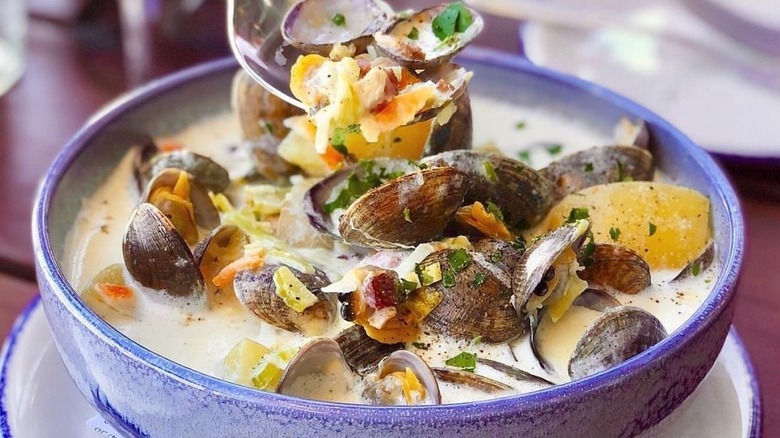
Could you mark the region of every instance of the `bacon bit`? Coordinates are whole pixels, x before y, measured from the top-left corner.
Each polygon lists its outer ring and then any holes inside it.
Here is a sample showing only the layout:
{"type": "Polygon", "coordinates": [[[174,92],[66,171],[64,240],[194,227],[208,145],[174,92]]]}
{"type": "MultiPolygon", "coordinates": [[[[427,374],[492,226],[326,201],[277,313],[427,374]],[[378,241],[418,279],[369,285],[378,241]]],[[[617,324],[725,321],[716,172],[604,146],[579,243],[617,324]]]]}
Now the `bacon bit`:
{"type": "Polygon", "coordinates": [[[441,79],[437,82],[436,87],[438,91],[444,92],[453,91],[454,87],[448,82],[443,79],[441,79]]]}
{"type": "Polygon", "coordinates": [[[369,274],[363,282],[363,295],[368,306],[375,310],[379,310],[390,307],[394,307],[398,304],[398,300],[396,286],[393,276],[386,272],[381,272],[377,274],[369,274]]]}
{"type": "Polygon", "coordinates": [[[129,299],[133,298],[133,290],[128,286],[116,284],[106,283],[97,283],[94,287],[105,297],[114,300],[122,300],[129,299]]]}
{"type": "Polygon", "coordinates": [[[176,141],[168,140],[170,141],[166,141],[162,142],[159,146],[159,149],[163,152],[170,152],[182,150],[185,146],[181,143],[176,141]]]}
{"type": "Polygon", "coordinates": [[[243,270],[258,268],[264,266],[264,254],[254,254],[252,255],[242,257],[230,263],[221,270],[211,281],[217,288],[222,289],[231,284],[237,273],[243,270]]]}
{"type": "Polygon", "coordinates": [[[462,223],[469,225],[482,233],[486,236],[493,238],[505,240],[513,240],[513,236],[506,227],[506,225],[484,208],[483,204],[479,202],[475,202],[474,204],[460,208],[456,213],[456,220],[462,223]]]}

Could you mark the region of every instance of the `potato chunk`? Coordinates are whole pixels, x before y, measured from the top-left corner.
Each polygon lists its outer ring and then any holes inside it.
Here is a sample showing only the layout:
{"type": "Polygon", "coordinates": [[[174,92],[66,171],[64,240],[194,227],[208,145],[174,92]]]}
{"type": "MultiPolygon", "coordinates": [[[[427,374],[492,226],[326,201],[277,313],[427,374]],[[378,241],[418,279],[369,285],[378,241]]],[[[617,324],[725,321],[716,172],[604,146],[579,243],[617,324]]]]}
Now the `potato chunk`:
{"type": "Polygon", "coordinates": [[[586,208],[595,241],[599,243],[616,243],[629,247],[643,256],[652,269],[680,269],[699,255],[711,237],[709,199],[694,190],[657,182],[623,182],[590,187],[568,196],[555,206],[541,222],[529,232],[529,236],[555,229],[565,223],[573,209],[586,208]]]}

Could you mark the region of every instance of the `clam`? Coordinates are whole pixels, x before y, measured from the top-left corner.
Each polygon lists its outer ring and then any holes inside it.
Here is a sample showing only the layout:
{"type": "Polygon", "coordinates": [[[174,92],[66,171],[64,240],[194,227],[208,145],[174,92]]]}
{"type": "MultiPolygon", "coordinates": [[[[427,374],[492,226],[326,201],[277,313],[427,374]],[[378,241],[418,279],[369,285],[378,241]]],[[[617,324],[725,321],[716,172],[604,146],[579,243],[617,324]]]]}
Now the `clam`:
{"type": "Polygon", "coordinates": [[[154,205],[164,213],[179,232],[190,245],[195,245],[199,239],[199,228],[208,231],[212,230],[220,225],[220,217],[205,188],[195,181],[190,174],[180,169],[167,168],[157,173],[149,183],[142,197],[142,202],[147,202],[154,205]]]}
{"type": "Polygon", "coordinates": [[[421,162],[429,166],[449,166],[468,174],[473,181],[464,199],[465,204],[490,201],[496,204],[502,213],[505,221],[509,226],[527,227],[541,220],[552,206],[553,187],[549,180],[530,167],[518,161],[496,154],[462,150],[456,150],[442,153],[424,158],[421,162]]]}
{"type": "Polygon", "coordinates": [[[384,31],[378,33],[374,36],[377,50],[382,55],[388,57],[413,70],[429,69],[447,63],[482,31],[484,24],[482,17],[475,11],[459,2],[439,5],[400,18],[384,31]]]}
{"type": "Polygon", "coordinates": [[[223,167],[209,158],[193,152],[184,150],[180,150],[157,155],[149,163],[148,169],[145,174],[147,181],[151,179],[168,168],[179,169],[186,172],[192,176],[193,180],[209,191],[220,193],[226,190],[230,183],[230,178],[227,170],[223,167]]]}
{"type": "Polygon", "coordinates": [[[123,241],[122,249],[126,267],[131,276],[143,286],[156,290],[163,291],[172,297],[199,298],[205,295],[204,280],[196,262],[186,242],[166,216],[156,207],[147,203],[142,203],[136,209],[131,217],[123,241]]]}
{"type": "Polygon", "coordinates": [[[515,244],[510,243],[506,241],[493,239],[481,239],[473,242],[473,250],[482,254],[488,261],[501,269],[511,277],[515,267],[519,262],[523,254],[521,250],[517,248],[515,244]]]}
{"type": "Polygon", "coordinates": [[[589,288],[587,289],[573,301],[572,305],[577,306],[584,307],[595,311],[604,312],[611,308],[617,307],[622,304],[610,294],[602,290],[589,288]]]}
{"type": "Polygon", "coordinates": [[[512,387],[496,380],[474,373],[461,371],[447,368],[434,367],[432,370],[436,378],[444,382],[467,386],[467,387],[489,393],[494,393],[504,391],[512,391],[512,387]]]}
{"type": "Polygon", "coordinates": [[[592,148],[574,153],[555,161],[539,172],[553,183],[554,191],[554,201],[560,200],[567,195],[588,187],[601,184],[634,180],[639,181],[649,181],[653,179],[654,173],[653,157],[648,150],[634,146],[604,146],[592,148]]]}
{"type": "Polygon", "coordinates": [[[286,368],[277,388],[277,393],[312,399],[328,399],[329,395],[339,400],[342,395],[354,392],[357,387],[364,386],[362,396],[367,403],[385,405],[428,404],[441,404],[441,398],[436,380],[427,364],[414,354],[404,350],[395,351],[380,361],[374,372],[364,375],[354,373],[345,359],[344,353],[336,341],[329,339],[318,339],[304,346],[291,361],[286,368]],[[322,382],[326,382],[326,388],[321,388],[322,382]]]}
{"type": "MultiPolygon", "coordinates": [[[[473,123],[469,93],[464,87],[464,91],[452,99],[452,108],[455,112],[445,120],[435,119],[428,142],[426,146],[425,155],[433,155],[451,150],[472,149],[473,127],[473,123]]],[[[440,114],[445,113],[442,109],[440,114]]]]}
{"type": "Polygon", "coordinates": [[[387,4],[378,0],[302,0],[289,10],[283,19],[281,27],[281,34],[285,41],[306,53],[317,53],[327,57],[335,44],[354,45],[357,53],[363,53],[373,39],[373,34],[386,27],[393,12],[387,4]]]}
{"type": "Polygon", "coordinates": [[[613,292],[629,294],[635,294],[650,286],[651,282],[650,268],[646,261],[637,253],[629,248],[620,245],[610,244],[596,244],[591,257],[592,262],[577,274],[580,278],[587,281],[590,286],[613,292]]]}
{"type": "Polygon", "coordinates": [[[608,310],[591,325],[577,344],[568,364],[568,373],[572,379],[582,378],[610,368],[644,351],[664,339],[667,335],[666,330],[658,319],[647,311],[638,308],[627,306],[621,306],[608,310]]]}
{"type": "Polygon", "coordinates": [[[424,318],[425,328],[434,333],[442,333],[459,339],[470,340],[478,336],[486,343],[504,342],[516,338],[525,330],[511,303],[511,283],[509,275],[491,263],[480,253],[461,250],[441,250],[430,255],[419,264],[422,272],[429,266],[438,264],[443,278],[427,287],[440,291],[444,299],[424,318]]]}
{"type": "Polygon", "coordinates": [[[525,317],[531,313],[532,317],[546,301],[551,298],[555,299],[561,290],[566,290],[566,282],[572,281],[570,265],[576,260],[565,260],[556,267],[556,262],[569,247],[577,254],[589,228],[589,223],[584,220],[579,220],[573,223],[566,224],[539,238],[527,249],[518,263],[512,275],[513,305],[521,317],[525,317]],[[554,287],[549,287],[554,283],[554,287]]]}
{"type": "Polygon", "coordinates": [[[436,378],[430,367],[417,355],[407,350],[400,350],[392,353],[379,363],[376,373],[367,376],[368,380],[373,382],[367,385],[362,396],[371,404],[388,405],[426,405],[441,404],[441,396],[436,378]],[[415,390],[407,391],[408,387],[414,388],[419,385],[423,390],[415,390]]]}
{"type": "Polygon", "coordinates": [[[404,160],[369,160],[335,173],[310,189],[304,200],[306,211],[314,228],[335,234],[351,245],[375,248],[403,248],[430,241],[441,234],[461,203],[468,188],[469,178],[463,173],[453,168],[443,167],[421,169],[404,160]],[[342,211],[341,215],[336,221],[332,216],[342,211]]]}
{"type": "Polygon", "coordinates": [[[244,139],[251,140],[267,135],[279,140],[286,136],[289,130],[283,123],[284,119],[293,116],[303,114],[302,110],[284,101],[253,80],[242,68],[234,77],[231,92],[231,104],[233,111],[238,117],[244,139]]]}
{"type": "Polygon", "coordinates": [[[268,263],[261,267],[240,271],[234,278],[233,285],[237,298],[247,309],[264,321],[282,329],[294,332],[300,332],[310,336],[318,335],[324,332],[333,320],[335,309],[335,304],[319,290],[330,283],[326,275],[320,271],[316,270],[310,274],[303,273],[294,268],[288,267],[294,276],[317,298],[315,302],[301,311],[295,310],[282,299],[277,292],[278,287],[274,278],[277,271],[284,265],[268,263]]]}
{"type": "Polygon", "coordinates": [[[715,250],[714,242],[709,242],[705,247],[701,254],[695,259],[686,265],[683,269],[672,281],[676,281],[693,276],[695,277],[701,272],[705,270],[714,262],[715,250]]]}
{"type": "Polygon", "coordinates": [[[358,325],[354,325],[338,334],[334,339],[339,344],[345,360],[353,370],[359,373],[365,373],[375,369],[383,358],[396,351],[404,348],[404,343],[388,344],[379,342],[369,337],[362,326],[358,325]]]}

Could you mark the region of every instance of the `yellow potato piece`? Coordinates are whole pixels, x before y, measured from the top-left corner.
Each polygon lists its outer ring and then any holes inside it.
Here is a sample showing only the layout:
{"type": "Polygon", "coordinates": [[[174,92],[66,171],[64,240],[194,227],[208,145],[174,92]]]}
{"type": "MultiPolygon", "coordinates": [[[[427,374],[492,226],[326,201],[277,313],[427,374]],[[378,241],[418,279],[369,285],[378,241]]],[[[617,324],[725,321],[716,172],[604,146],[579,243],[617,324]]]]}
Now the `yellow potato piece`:
{"type": "Polygon", "coordinates": [[[555,229],[567,221],[572,208],[587,208],[594,238],[596,243],[616,243],[629,247],[643,256],[652,269],[680,269],[699,255],[711,237],[709,199],[695,190],[656,182],[623,182],[590,187],[568,196],[555,206],[541,222],[529,232],[529,236],[555,229]],[[619,231],[618,241],[613,241],[610,235],[611,227],[619,231]]]}

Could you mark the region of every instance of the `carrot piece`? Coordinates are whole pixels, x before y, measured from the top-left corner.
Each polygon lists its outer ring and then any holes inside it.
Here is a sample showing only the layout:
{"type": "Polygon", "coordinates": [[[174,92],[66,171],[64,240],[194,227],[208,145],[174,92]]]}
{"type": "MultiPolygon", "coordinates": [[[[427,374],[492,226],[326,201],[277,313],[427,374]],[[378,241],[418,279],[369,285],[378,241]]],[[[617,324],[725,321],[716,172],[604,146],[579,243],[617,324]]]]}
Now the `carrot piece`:
{"type": "Polygon", "coordinates": [[[184,145],[182,143],[174,141],[168,140],[170,141],[165,141],[160,143],[159,148],[162,152],[170,152],[177,151],[183,149],[184,145]]]}
{"type": "Polygon", "coordinates": [[[246,269],[251,269],[260,267],[264,265],[264,257],[260,255],[251,255],[242,257],[228,264],[212,279],[212,283],[217,287],[221,289],[227,287],[233,280],[237,274],[239,272],[246,269]]]}
{"type": "Polygon", "coordinates": [[[129,299],[133,297],[133,290],[128,286],[116,284],[106,283],[99,283],[95,284],[95,288],[104,296],[111,299],[116,300],[129,299]]]}
{"type": "Polygon", "coordinates": [[[334,169],[344,162],[344,156],[334,148],[329,145],[324,153],[320,155],[323,160],[327,165],[330,169],[334,169]]]}

